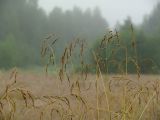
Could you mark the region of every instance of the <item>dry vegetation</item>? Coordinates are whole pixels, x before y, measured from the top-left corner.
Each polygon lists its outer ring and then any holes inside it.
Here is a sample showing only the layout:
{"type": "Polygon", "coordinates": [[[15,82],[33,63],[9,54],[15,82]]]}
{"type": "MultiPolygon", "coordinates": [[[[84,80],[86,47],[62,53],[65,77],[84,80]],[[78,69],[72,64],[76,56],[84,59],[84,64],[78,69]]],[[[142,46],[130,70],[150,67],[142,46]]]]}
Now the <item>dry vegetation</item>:
{"type": "Polygon", "coordinates": [[[117,42],[115,43],[123,49],[125,49],[125,70],[121,69],[121,74],[113,75],[107,73],[103,74],[99,65],[101,61],[96,51],[92,51],[96,64],[94,67],[89,64],[85,64],[85,61],[83,61],[83,57],[85,45],[84,40],[80,40],[78,39],[70,43],[65,49],[60,62],[61,65],[56,75],[52,75],[48,74],[48,66],[55,63],[54,45],[57,40],[58,39],[54,39],[52,43],[49,39],[55,36],[47,37],[44,41],[42,47],[41,56],[49,58],[46,66],[44,75],[42,74],[37,74],[30,72],[25,73],[20,71],[21,70],[14,69],[8,72],[1,72],[0,75],[0,119],[3,120],[59,120],[59,119],[64,120],[156,120],[160,119],[160,96],[159,98],[160,83],[159,76],[145,75],[140,75],[140,71],[136,56],[136,43],[134,39],[132,41],[132,46],[135,51],[135,56],[131,60],[136,67],[137,74],[133,75],[128,74],[128,70],[127,66],[129,59],[127,53],[127,49],[125,46],[121,46],[118,39],[118,33],[115,34],[105,35],[104,39],[101,42],[101,49],[106,43],[108,44],[116,37],[117,42]],[[76,74],[70,69],[73,65],[72,61],[72,57],[77,46],[79,46],[79,56],[81,67],[83,68],[81,72],[76,74]],[[96,68],[96,74],[89,74],[87,71],[89,67],[96,68]]]}

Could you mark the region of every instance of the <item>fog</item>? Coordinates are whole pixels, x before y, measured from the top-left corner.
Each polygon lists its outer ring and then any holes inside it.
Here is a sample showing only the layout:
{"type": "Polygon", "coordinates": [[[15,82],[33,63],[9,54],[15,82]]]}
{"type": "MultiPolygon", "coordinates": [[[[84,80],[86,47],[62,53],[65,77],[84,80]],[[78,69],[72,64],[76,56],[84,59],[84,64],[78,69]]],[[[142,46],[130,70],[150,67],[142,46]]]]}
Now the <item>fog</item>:
{"type": "MultiPolygon", "coordinates": [[[[121,22],[115,27],[120,36],[120,40],[124,41],[125,44],[130,48],[130,41],[133,36],[131,33],[131,23],[134,30],[134,38],[136,39],[139,58],[140,62],[144,58],[150,58],[154,60],[154,63],[159,64],[160,58],[159,52],[160,50],[159,43],[160,45],[160,3],[156,0],[107,0],[69,0],[71,1],[63,0],[0,0],[0,26],[1,30],[0,35],[0,68],[9,69],[15,67],[26,68],[32,66],[42,66],[42,56],[40,53],[42,44],[42,40],[45,38],[50,38],[52,42],[52,38],[44,36],[50,35],[57,40],[53,47],[54,47],[55,54],[56,58],[54,62],[58,65],[65,48],[70,42],[76,39],[82,39],[86,41],[87,45],[86,49],[93,49],[97,50],[97,47],[102,39],[104,40],[104,36],[108,36],[108,28],[114,32],[114,26],[117,22],[121,22]]],[[[160,72],[160,65],[154,66],[153,68],[152,63],[146,64],[141,62],[142,69],[140,70],[144,73],[155,72],[160,72]]],[[[85,61],[92,64],[93,60],[92,55],[93,54],[86,50],[85,61]]],[[[79,58],[75,57],[74,65],[77,65],[79,58]]],[[[110,53],[106,54],[102,51],[102,55],[107,58],[110,53]]],[[[134,72],[131,66],[131,72],[134,72]]],[[[112,51],[111,49],[104,51],[112,51]]],[[[128,53],[128,54],[132,55],[132,52],[128,53]]],[[[77,48],[76,51],[77,53],[79,48],[77,48]]],[[[75,67],[78,69],[79,65],[75,67]]],[[[121,56],[120,52],[118,56],[121,56]]]]}
{"type": "Polygon", "coordinates": [[[0,0],[0,120],[90,120],[160,120],[160,0],[0,0]]]}
{"type": "Polygon", "coordinates": [[[92,9],[96,7],[99,7],[102,13],[102,14],[109,23],[111,27],[112,26],[113,26],[118,22],[116,21],[123,22],[124,19],[129,16],[131,17],[134,23],[139,24],[143,21],[144,16],[149,14],[152,10],[156,4],[159,0],[68,0],[70,1],[64,0],[39,0],[39,6],[40,6],[45,9],[45,11],[48,13],[56,6],[60,7],[64,10],[72,9],[74,6],[78,6],[79,7],[83,10],[90,8],[92,9]]]}

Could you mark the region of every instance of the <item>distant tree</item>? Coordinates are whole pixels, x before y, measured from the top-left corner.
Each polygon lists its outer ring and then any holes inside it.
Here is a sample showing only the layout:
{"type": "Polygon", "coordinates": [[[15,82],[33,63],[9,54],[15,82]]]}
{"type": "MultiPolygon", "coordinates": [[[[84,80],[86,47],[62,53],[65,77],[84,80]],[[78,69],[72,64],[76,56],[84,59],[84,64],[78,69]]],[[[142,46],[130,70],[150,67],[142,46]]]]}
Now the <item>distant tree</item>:
{"type": "MultiPolygon", "coordinates": [[[[145,17],[144,21],[142,25],[142,31],[145,33],[143,33],[147,40],[145,41],[146,43],[145,45],[146,49],[144,51],[145,56],[151,60],[146,62],[152,63],[152,69],[154,69],[154,71],[159,71],[160,69],[160,65],[159,63],[160,59],[160,55],[158,54],[160,50],[159,43],[160,45],[160,33],[159,35],[160,29],[160,11],[159,13],[160,9],[160,3],[158,3],[156,7],[154,9],[151,14],[146,17],[145,17]]],[[[147,70],[147,69],[148,68],[144,69],[147,70]]]]}
{"type": "Polygon", "coordinates": [[[81,37],[82,38],[87,39],[90,44],[99,36],[103,34],[105,30],[106,25],[107,25],[101,15],[98,15],[98,18],[93,17],[94,12],[90,10],[84,12],[78,7],[74,7],[73,10],[64,11],[63,12],[61,8],[55,7],[48,16],[38,5],[38,0],[0,0],[0,26],[1,30],[0,35],[0,43],[1,47],[0,58],[0,67],[8,68],[14,66],[25,67],[33,65],[41,65],[40,58],[40,52],[41,40],[48,34],[52,33],[56,34],[59,38],[58,42],[56,44],[56,55],[60,58],[63,50],[68,42],[77,37],[81,37]],[[12,51],[13,51],[17,54],[12,56],[12,51]],[[9,43],[10,40],[10,45],[9,43]]]}

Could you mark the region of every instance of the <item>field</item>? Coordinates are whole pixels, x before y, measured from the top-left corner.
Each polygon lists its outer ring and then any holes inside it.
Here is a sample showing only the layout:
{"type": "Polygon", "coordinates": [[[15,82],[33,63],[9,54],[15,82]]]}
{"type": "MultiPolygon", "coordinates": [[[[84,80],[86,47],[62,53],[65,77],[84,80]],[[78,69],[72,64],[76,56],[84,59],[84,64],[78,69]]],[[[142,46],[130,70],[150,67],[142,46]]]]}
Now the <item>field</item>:
{"type": "Polygon", "coordinates": [[[36,72],[16,70],[12,70],[7,72],[0,72],[0,86],[1,90],[0,99],[1,107],[0,105],[1,120],[15,119],[16,120],[39,120],[37,119],[46,120],[57,120],[61,119],[66,120],[106,120],[158,120],[160,115],[160,106],[159,87],[160,83],[158,75],[142,75],[139,79],[137,75],[129,75],[125,76],[119,75],[101,75],[88,74],[87,78],[85,81],[82,74],[75,74],[71,77],[69,82],[66,77],[61,82],[57,76],[58,75],[48,75],[36,73],[36,72]]]}
{"type": "Polygon", "coordinates": [[[87,64],[86,57],[86,44],[84,40],[77,39],[68,44],[64,49],[64,51],[60,57],[58,65],[57,66],[54,49],[54,45],[57,39],[51,40],[46,38],[42,43],[41,54],[42,57],[46,66],[42,71],[30,70],[21,70],[16,68],[9,71],[0,71],[0,119],[3,120],[159,120],[160,118],[160,76],[158,75],[145,75],[141,74],[141,64],[138,56],[135,38],[131,42],[131,48],[129,48],[119,40],[119,36],[117,32],[110,34],[108,38],[106,34],[96,49],[90,51],[92,56],[93,61],[87,64]],[[50,69],[54,66],[54,69],[50,69]]]}
{"type": "Polygon", "coordinates": [[[103,0],[89,0],[84,2],[79,0],[70,0],[72,1],[59,0],[0,0],[0,120],[160,120],[160,38],[160,0],[149,0],[144,2],[144,0],[131,2],[126,0],[117,1],[103,0]]]}

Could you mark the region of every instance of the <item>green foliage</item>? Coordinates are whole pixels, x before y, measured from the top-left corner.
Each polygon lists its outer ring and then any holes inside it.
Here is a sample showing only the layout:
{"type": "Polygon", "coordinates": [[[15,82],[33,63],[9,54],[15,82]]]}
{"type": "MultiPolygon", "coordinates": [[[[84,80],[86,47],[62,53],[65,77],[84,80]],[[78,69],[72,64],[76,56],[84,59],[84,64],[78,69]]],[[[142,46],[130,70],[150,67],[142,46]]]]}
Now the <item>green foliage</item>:
{"type": "Polygon", "coordinates": [[[62,9],[57,7],[53,9],[51,13],[48,15],[40,8],[39,8],[37,0],[3,0],[0,4],[0,26],[1,30],[0,35],[0,68],[10,68],[16,66],[21,67],[25,67],[35,65],[40,65],[41,61],[40,50],[41,42],[45,36],[51,33],[55,34],[59,39],[56,45],[56,54],[58,59],[61,56],[62,52],[65,48],[65,45],[70,41],[78,37],[81,37],[88,40],[88,43],[91,44],[97,37],[102,35],[105,30],[107,23],[102,17],[100,13],[97,8],[96,13],[95,13],[90,10],[85,10],[87,11],[82,12],[80,8],[76,7],[70,11],[62,11],[62,9]]]}
{"type": "Polygon", "coordinates": [[[0,47],[0,56],[1,54],[0,59],[1,63],[0,61],[0,67],[8,68],[13,67],[19,64],[20,64],[19,61],[20,60],[19,53],[18,48],[17,50],[18,46],[16,44],[15,38],[12,34],[8,34],[10,35],[7,35],[5,40],[1,42],[0,47]]]}
{"type": "MultiPolygon", "coordinates": [[[[40,52],[41,40],[48,34],[53,33],[58,39],[55,46],[55,53],[57,57],[56,60],[60,62],[61,57],[66,46],[71,40],[79,38],[87,40],[86,44],[90,47],[97,50],[97,46],[101,44],[96,42],[104,33],[108,25],[106,21],[102,16],[99,8],[95,8],[93,11],[89,9],[83,11],[79,8],[75,6],[72,10],[63,11],[61,8],[55,7],[48,16],[38,5],[38,0],[0,0],[0,29],[1,27],[0,36],[0,68],[8,69],[15,66],[22,67],[27,67],[32,65],[37,66],[41,65],[41,57],[40,52]]],[[[123,46],[127,46],[126,47],[128,53],[127,56],[130,60],[128,62],[128,71],[132,73],[135,72],[135,68],[132,64],[133,60],[138,62],[141,68],[141,73],[148,73],[152,72],[155,73],[159,72],[160,68],[159,62],[160,60],[160,55],[158,54],[160,50],[159,43],[160,45],[160,33],[159,35],[160,27],[160,2],[155,8],[152,13],[152,14],[146,17],[143,22],[142,25],[136,26],[133,24],[131,18],[128,17],[124,22],[124,24],[120,24],[117,26],[117,30],[119,33],[119,39],[123,42],[123,46]],[[136,44],[133,48],[133,41],[136,41],[136,44]]],[[[108,60],[116,56],[116,61],[120,62],[124,61],[124,49],[118,46],[111,42],[107,47],[102,50],[99,49],[99,53],[101,57],[108,60]],[[116,54],[112,55],[112,50],[116,47],[117,51],[116,54]]],[[[87,63],[93,62],[93,59],[87,49],[84,57],[87,63]]],[[[110,69],[111,73],[116,71],[118,66],[115,64],[110,69]]],[[[75,65],[80,61],[75,59],[75,65]]],[[[104,69],[105,69],[105,65],[101,65],[104,69]]],[[[75,52],[79,50],[76,48],[75,52]]],[[[76,67],[78,70],[79,66],[76,67]]],[[[95,71],[94,69],[90,71],[95,71]]]]}
{"type": "MultiPolygon", "coordinates": [[[[160,50],[159,46],[160,42],[159,40],[160,38],[158,33],[158,29],[153,32],[151,30],[149,34],[148,35],[149,28],[146,27],[152,22],[151,18],[144,22],[145,23],[141,26],[136,26],[132,23],[131,18],[128,17],[124,22],[125,23],[118,26],[117,27],[119,35],[120,45],[121,46],[116,46],[112,31],[110,33],[113,35],[106,35],[107,43],[107,44],[103,50],[98,48],[100,44],[101,43],[95,43],[94,50],[98,52],[99,56],[104,60],[104,64],[102,61],[100,65],[103,72],[108,72],[115,73],[124,72],[126,68],[125,67],[121,68],[121,66],[125,66],[126,58],[127,57],[127,72],[130,73],[136,73],[138,68],[137,67],[137,63],[140,68],[140,72],[143,73],[159,73],[160,67],[159,63],[160,59],[160,55],[158,54],[160,50]],[[112,40],[111,38],[110,43],[108,40],[111,36],[112,40]],[[110,64],[108,61],[115,61],[110,64]],[[127,55],[125,53],[125,48],[127,52],[127,55]],[[151,35],[155,35],[154,37],[151,35]],[[113,53],[114,50],[114,55],[113,53]]],[[[157,27],[160,25],[160,21],[159,24],[157,19],[157,21],[157,27]]],[[[154,18],[153,17],[157,18],[157,16],[152,16],[152,20],[154,18]]],[[[159,10],[160,7],[155,8],[159,10]]],[[[158,11],[157,14],[159,14],[158,11]]],[[[102,40],[103,41],[104,37],[102,40]]]]}

